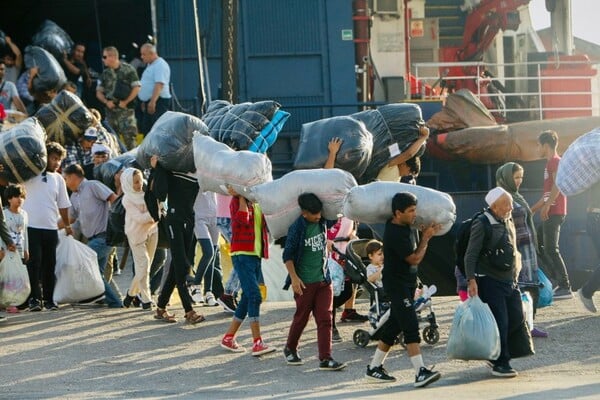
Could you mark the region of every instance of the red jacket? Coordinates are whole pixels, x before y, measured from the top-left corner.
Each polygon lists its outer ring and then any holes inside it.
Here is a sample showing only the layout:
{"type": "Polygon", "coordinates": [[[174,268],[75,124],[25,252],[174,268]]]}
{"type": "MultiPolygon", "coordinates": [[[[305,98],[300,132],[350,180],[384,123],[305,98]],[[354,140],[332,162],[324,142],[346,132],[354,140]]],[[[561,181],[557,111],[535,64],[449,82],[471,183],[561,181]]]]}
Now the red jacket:
{"type": "Polygon", "coordinates": [[[232,234],[230,251],[232,255],[239,252],[243,254],[252,254],[264,258],[268,258],[268,235],[264,215],[258,207],[259,215],[255,215],[255,210],[258,205],[248,201],[248,212],[239,211],[240,206],[238,197],[233,197],[230,203],[231,223],[232,234]],[[256,217],[260,217],[260,227],[258,228],[261,232],[260,249],[257,249],[257,242],[255,232],[257,229],[254,222],[256,217]]]}

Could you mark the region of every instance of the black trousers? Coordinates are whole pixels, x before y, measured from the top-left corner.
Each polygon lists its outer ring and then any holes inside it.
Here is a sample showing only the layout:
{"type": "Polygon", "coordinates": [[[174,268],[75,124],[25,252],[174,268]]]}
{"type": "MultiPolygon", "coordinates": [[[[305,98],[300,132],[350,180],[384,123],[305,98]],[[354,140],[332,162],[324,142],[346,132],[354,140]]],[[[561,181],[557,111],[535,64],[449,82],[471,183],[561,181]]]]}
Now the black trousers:
{"type": "Polygon", "coordinates": [[[58,244],[58,234],[57,230],[40,229],[28,227],[29,253],[29,259],[27,266],[30,280],[31,290],[30,299],[42,300],[47,303],[53,303],[53,296],[56,280],[55,274],[56,254],[56,248],[58,244]]]}
{"type": "Polygon", "coordinates": [[[157,119],[170,109],[171,99],[159,98],[156,103],[156,108],[154,114],[150,114],[147,112],[148,102],[142,102],[142,122],[140,131],[145,135],[150,131],[157,119]]]}

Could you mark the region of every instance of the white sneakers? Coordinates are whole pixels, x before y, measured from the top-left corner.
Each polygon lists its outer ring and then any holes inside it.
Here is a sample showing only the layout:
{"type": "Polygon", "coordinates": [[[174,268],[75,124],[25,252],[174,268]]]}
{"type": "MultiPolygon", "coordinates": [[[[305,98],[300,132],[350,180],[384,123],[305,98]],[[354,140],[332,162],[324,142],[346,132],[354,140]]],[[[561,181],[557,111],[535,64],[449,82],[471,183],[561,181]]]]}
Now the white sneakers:
{"type": "Polygon", "coordinates": [[[204,297],[205,305],[208,306],[212,307],[217,306],[219,305],[215,297],[212,292],[209,291],[208,293],[207,291],[204,297]]]}

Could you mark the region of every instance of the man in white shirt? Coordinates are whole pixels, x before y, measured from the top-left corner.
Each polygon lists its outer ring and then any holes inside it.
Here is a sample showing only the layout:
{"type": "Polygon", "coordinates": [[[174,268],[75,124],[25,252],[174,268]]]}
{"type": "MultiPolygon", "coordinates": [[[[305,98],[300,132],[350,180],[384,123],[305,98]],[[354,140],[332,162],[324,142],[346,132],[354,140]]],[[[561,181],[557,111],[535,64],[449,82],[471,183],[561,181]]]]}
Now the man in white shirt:
{"type": "Polygon", "coordinates": [[[140,48],[141,58],[148,65],[141,76],[141,86],[138,97],[141,102],[141,108],[143,115],[141,130],[144,135],[148,133],[157,119],[168,110],[171,97],[169,89],[170,77],[170,68],[167,62],[162,58],[158,56],[155,46],[147,42],[140,48]]]}
{"type": "Polygon", "coordinates": [[[31,293],[29,301],[29,311],[41,311],[42,306],[49,310],[58,310],[57,306],[52,299],[56,280],[55,274],[56,254],[56,248],[58,244],[58,229],[64,227],[68,236],[73,233],[68,221],[68,210],[71,205],[63,177],[56,172],[66,154],[65,149],[59,144],[55,142],[50,142],[46,144],[48,160],[46,170],[40,175],[29,180],[24,183],[27,194],[27,200],[23,205],[23,209],[28,213],[29,219],[28,229],[30,258],[27,265],[31,284],[31,293]],[[67,222],[66,226],[63,221],[67,222]]]}

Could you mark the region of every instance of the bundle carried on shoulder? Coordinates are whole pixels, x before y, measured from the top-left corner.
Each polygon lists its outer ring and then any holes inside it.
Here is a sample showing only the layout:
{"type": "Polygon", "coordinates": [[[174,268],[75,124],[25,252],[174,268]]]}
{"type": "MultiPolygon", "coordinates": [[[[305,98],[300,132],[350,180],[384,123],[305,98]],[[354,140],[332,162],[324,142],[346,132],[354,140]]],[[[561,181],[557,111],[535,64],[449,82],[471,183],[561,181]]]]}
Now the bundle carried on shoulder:
{"type": "Polygon", "coordinates": [[[131,167],[134,168],[140,168],[136,158],[138,150],[138,147],[105,162],[94,168],[94,177],[103,183],[114,191],[116,189],[114,180],[116,173],[123,169],[131,167]]]}
{"type": "Polygon", "coordinates": [[[442,227],[436,236],[444,235],[451,229],[456,217],[456,208],[451,196],[445,193],[432,189],[415,185],[393,182],[373,182],[368,184],[355,187],[351,189],[344,203],[343,213],[345,217],[365,223],[383,223],[392,217],[392,199],[396,193],[407,192],[414,194],[417,198],[417,218],[415,223],[417,227],[440,223],[442,227]]]}
{"type": "Polygon", "coordinates": [[[66,77],[62,68],[55,57],[50,53],[42,48],[37,46],[26,46],[24,53],[24,58],[26,69],[37,67],[38,71],[32,82],[33,92],[43,92],[51,90],[60,90],[66,81],[66,77]]]}
{"type": "Polygon", "coordinates": [[[274,101],[269,100],[253,103],[247,102],[233,105],[223,100],[218,100],[211,103],[202,119],[208,127],[211,136],[218,141],[224,143],[235,150],[248,150],[263,153],[274,143],[290,114],[280,109],[281,105],[274,101]]]}
{"type": "Polygon", "coordinates": [[[50,103],[41,107],[35,115],[40,121],[45,128],[49,140],[65,145],[76,143],[80,135],[93,124],[93,117],[91,113],[82,102],[79,97],[66,90],[62,90],[50,103]]]}
{"type": "Polygon", "coordinates": [[[310,170],[299,170],[293,171],[276,180],[252,187],[244,196],[259,203],[266,219],[269,231],[275,239],[285,236],[289,227],[300,215],[300,210],[297,199],[300,194],[309,192],[315,194],[323,203],[322,217],[335,220],[343,208],[344,199],[350,189],[356,186],[356,181],[350,173],[339,169],[314,169],[310,170]]]}
{"type": "Polygon", "coordinates": [[[368,131],[363,122],[348,116],[337,116],[303,124],[294,165],[294,169],[308,169],[323,168],[329,154],[328,143],[332,138],[337,137],[343,141],[335,161],[335,167],[350,172],[358,181],[366,170],[372,157],[373,145],[373,135],[368,131]]]}
{"type": "Polygon", "coordinates": [[[40,26],[32,38],[32,44],[43,48],[52,54],[57,60],[61,60],[65,53],[69,54],[74,46],[74,43],[68,33],[51,20],[45,20],[40,26]]]}
{"type": "Polygon", "coordinates": [[[563,155],[560,161],[556,177],[556,184],[559,190],[566,196],[572,196],[581,193],[590,188],[595,184],[600,181],[600,128],[597,128],[581,136],[571,143],[563,155]]]}
{"type": "MultiPolygon", "coordinates": [[[[372,133],[373,151],[370,160],[366,169],[359,182],[367,183],[375,179],[381,170],[391,159],[413,143],[419,136],[420,126],[424,124],[421,109],[418,105],[409,103],[400,103],[396,104],[389,104],[379,107],[375,110],[368,110],[357,113],[351,115],[351,117],[364,123],[367,130],[372,133]]],[[[418,154],[423,154],[425,148],[423,145],[418,154]]]]}
{"type": "Polygon", "coordinates": [[[194,158],[198,183],[201,191],[210,191],[227,195],[228,191],[224,190],[225,185],[231,185],[237,193],[243,193],[253,186],[267,182],[272,181],[272,169],[270,161],[266,155],[245,150],[235,151],[225,144],[219,142],[209,136],[195,133],[193,139],[194,158]]]}
{"type": "Polygon", "coordinates": [[[61,235],[59,238],[59,243],[56,249],[56,267],[55,271],[56,279],[56,283],[53,295],[53,299],[55,303],[72,303],[99,296],[104,293],[104,284],[99,270],[96,252],[84,244],[78,241],[71,236],[61,235]]]}
{"type": "Polygon", "coordinates": [[[10,182],[16,183],[20,183],[39,175],[45,170],[47,164],[46,141],[46,134],[43,127],[36,118],[30,117],[12,128],[0,134],[0,163],[5,167],[1,175],[10,182]]]}
{"type": "Polygon", "coordinates": [[[152,128],[138,148],[137,157],[137,161],[142,168],[150,168],[150,158],[154,155],[158,155],[160,164],[169,171],[186,173],[195,171],[193,148],[192,141],[194,132],[196,131],[203,135],[208,135],[208,129],[204,122],[195,116],[179,112],[166,111],[155,123],[152,128]]]}

